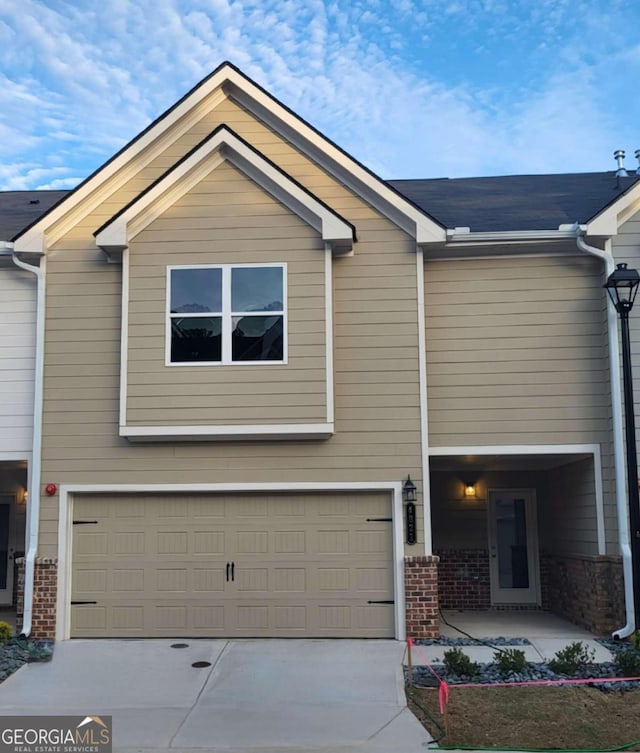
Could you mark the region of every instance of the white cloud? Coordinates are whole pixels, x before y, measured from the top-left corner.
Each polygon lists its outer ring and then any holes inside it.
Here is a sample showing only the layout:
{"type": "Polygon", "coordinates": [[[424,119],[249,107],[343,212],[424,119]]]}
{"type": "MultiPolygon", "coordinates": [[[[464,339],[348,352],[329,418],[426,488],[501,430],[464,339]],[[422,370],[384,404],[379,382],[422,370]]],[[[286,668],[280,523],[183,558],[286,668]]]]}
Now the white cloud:
{"type": "Polygon", "coordinates": [[[229,59],[363,162],[386,177],[427,177],[519,172],[607,169],[613,164],[609,153],[619,145],[631,151],[640,144],[634,124],[640,120],[635,84],[640,74],[640,46],[620,44],[620,28],[637,28],[640,14],[623,0],[395,0],[390,5],[374,0],[164,0],[79,0],[72,5],[58,0],[0,0],[0,187],[58,185],[88,174],[224,59],[229,59]]]}

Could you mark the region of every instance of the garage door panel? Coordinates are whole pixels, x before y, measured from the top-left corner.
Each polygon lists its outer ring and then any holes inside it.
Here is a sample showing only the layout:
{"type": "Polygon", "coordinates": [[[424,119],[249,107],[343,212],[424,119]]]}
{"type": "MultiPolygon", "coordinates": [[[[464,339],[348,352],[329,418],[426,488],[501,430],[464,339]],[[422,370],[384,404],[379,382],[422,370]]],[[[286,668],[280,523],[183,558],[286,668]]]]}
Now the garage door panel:
{"type": "Polygon", "coordinates": [[[74,526],[72,600],[97,603],[72,605],[72,637],[276,637],[299,636],[336,637],[393,637],[394,629],[391,504],[387,494],[296,495],[272,494],[268,495],[206,495],[127,497],[108,495],[75,499],[74,519],[87,519],[87,524],[74,526]]]}

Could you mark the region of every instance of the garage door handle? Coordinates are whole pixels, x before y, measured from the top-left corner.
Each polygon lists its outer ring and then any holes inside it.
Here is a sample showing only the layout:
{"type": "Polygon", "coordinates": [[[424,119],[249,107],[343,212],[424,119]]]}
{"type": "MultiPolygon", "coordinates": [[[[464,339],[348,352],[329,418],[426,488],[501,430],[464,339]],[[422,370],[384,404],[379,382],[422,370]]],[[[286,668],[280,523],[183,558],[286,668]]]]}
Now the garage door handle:
{"type": "Polygon", "coordinates": [[[234,577],[235,564],[233,561],[231,564],[231,579],[233,582],[235,578],[234,577]]]}
{"type": "Polygon", "coordinates": [[[226,582],[229,582],[230,567],[230,563],[228,561],[226,564],[226,582]]]}
{"type": "Polygon", "coordinates": [[[393,600],[370,600],[366,602],[368,603],[366,604],[382,604],[386,605],[390,604],[394,604],[396,602],[393,600]]]}

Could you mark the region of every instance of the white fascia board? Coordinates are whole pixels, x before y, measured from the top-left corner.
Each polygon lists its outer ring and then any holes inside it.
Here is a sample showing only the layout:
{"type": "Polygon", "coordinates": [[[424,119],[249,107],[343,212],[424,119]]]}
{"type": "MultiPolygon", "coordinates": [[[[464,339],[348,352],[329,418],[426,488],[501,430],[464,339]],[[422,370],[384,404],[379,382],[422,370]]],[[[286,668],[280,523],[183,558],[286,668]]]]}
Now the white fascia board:
{"type": "Polygon", "coordinates": [[[207,175],[227,159],[318,231],[326,242],[339,245],[341,249],[352,243],[354,232],[353,227],[247,145],[228,129],[222,127],[116,217],[102,227],[96,235],[96,244],[107,252],[125,249],[133,238],[207,175]]]}
{"type": "Polygon", "coordinates": [[[219,69],[199,84],[171,109],[160,117],[111,160],[92,175],[65,200],[46,214],[15,241],[17,252],[44,252],[46,245],[54,242],[129,180],[217,106],[230,93],[253,113],[262,112],[267,123],[311,158],[317,161],[358,194],[378,208],[394,222],[415,236],[418,243],[442,243],[445,239],[445,229],[367,170],[292,112],[278,102],[230,65],[223,64],[219,69]],[[48,229],[61,222],[54,236],[44,238],[48,229]],[[81,203],[83,209],[74,213],[81,203]],[[68,214],[70,219],[60,222],[68,214]]]}
{"type": "Polygon", "coordinates": [[[285,424],[233,425],[159,426],[139,426],[121,425],[119,429],[119,436],[127,438],[130,442],[220,441],[234,440],[238,441],[253,440],[302,440],[329,439],[334,433],[334,423],[318,423],[316,424],[285,424]]]}
{"type": "Polygon", "coordinates": [[[597,215],[586,224],[586,235],[593,236],[610,237],[616,235],[620,226],[633,215],[640,210],[640,182],[638,182],[626,193],[597,215]]]}
{"type": "Polygon", "coordinates": [[[65,199],[15,240],[16,251],[23,253],[44,253],[46,246],[52,244],[88,215],[107,198],[123,186],[203,118],[226,98],[220,87],[225,80],[224,67],[199,85],[167,112],[161,116],[112,159],[100,168],[65,199]],[[50,235],[48,230],[61,222],[54,235],[50,235]],[[81,212],[74,211],[81,206],[81,212]],[[182,120],[179,126],[173,127],[182,120]]]}
{"type": "Polygon", "coordinates": [[[372,204],[396,224],[400,224],[402,217],[406,220],[401,226],[413,235],[419,244],[444,242],[445,238],[445,229],[369,171],[289,110],[276,101],[264,91],[231,68],[228,73],[228,83],[224,88],[226,93],[306,154],[359,195],[372,204]]]}

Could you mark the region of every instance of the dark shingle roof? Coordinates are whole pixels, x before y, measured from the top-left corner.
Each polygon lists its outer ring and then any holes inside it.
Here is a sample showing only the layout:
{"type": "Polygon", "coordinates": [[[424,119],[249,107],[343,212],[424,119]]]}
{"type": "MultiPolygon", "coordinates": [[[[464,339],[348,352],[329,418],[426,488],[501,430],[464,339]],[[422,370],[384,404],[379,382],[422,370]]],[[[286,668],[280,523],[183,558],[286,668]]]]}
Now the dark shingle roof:
{"type": "Polygon", "coordinates": [[[628,178],[617,178],[614,172],[542,175],[523,175],[475,178],[411,180],[391,180],[387,182],[412,202],[435,218],[447,228],[470,227],[473,232],[536,230],[557,230],[560,224],[586,223],[639,180],[640,176],[630,174],[628,178]]]}
{"type": "MultiPolygon", "coordinates": [[[[468,227],[475,232],[534,230],[556,230],[561,224],[586,223],[640,180],[640,176],[631,173],[628,178],[617,178],[614,172],[543,175],[523,175],[474,178],[390,180],[388,184],[447,228],[468,227]]],[[[70,192],[66,191],[16,191],[0,193],[0,240],[9,240],[37,219],[70,192]]]]}
{"type": "Polygon", "coordinates": [[[63,190],[39,190],[37,191],[14,191],[0,192],[0,241],[8,241],[24,228],[36,220],[61,199],[70,192],[63,190]]]}

